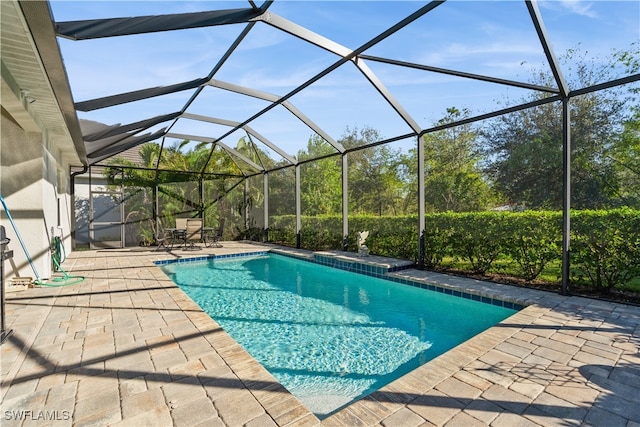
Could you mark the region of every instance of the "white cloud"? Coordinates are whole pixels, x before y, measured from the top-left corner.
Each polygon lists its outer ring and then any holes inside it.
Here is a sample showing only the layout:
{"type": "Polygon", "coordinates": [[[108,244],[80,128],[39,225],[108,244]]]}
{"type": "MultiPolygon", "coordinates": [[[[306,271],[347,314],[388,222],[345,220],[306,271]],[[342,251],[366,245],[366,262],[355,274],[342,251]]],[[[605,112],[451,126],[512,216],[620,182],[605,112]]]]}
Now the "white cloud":
{"type": "Polygon", "coordinates": [[[564,8],[575,14],[592,18],[597,18],[598,16],[596,12],[592,8],[594,2],[586,2],[582,0],[558,0],[558,3],[564,8]]]}
{"type": "Polygon", "coordinates": [[[530,60],[533,58],[542,57],[543,52],[541,47],[534,42],[522,43],[493,43],[485,45],[478,45],[457,43],[453,43],[443,47],[439,52],[429,52],[422,56],[417,58],[417,62],[435,66],[450,66],[462,62],[466,62],[480,58],[492,58],[515,57],[518,62],[525,60],[530,60]]]}

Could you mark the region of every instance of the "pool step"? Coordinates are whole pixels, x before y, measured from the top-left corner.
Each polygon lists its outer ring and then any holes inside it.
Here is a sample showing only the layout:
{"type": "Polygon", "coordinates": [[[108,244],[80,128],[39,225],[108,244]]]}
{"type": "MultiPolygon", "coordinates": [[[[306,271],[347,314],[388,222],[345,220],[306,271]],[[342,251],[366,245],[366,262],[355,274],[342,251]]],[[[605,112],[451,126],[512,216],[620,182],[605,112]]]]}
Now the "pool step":
{"type": "Polygon", "coordinates": [[[332,251],[315,251],[284,247],[272,247],[270,252],[301,259],[344,270],[368,275],[378,277],[382,277],[388,274],[416,267],[412,261],[372,255],[361,257],[356,253],[336,250],[332,251]]]}
{"type": "Polygon", "coordinates": [[[381,277],[391,273],[414,267],[416,265],[411,261],[384,257],[372,255],[364,257],[360,257],[357,253],[341,251],[323,251],[313,253],[313,260],[320,264],[352,272],[370,275],[370,276],[381,277]]]}

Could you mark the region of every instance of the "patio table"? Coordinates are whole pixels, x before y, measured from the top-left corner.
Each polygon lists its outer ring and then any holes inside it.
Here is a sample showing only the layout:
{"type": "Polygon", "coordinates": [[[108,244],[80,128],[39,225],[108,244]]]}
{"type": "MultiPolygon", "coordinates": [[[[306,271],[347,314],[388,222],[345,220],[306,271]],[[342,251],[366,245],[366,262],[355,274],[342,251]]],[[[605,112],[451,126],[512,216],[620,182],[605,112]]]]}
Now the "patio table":
{"type": "Polygon", "coordinates": [[[174,244],[177,240],[183,242],[181,243],[182,247],[186,247],[187,241],[186,229],[182,228],[167,228],[167,229],[171,234],[171,247],[172,249],[174,244]]]}

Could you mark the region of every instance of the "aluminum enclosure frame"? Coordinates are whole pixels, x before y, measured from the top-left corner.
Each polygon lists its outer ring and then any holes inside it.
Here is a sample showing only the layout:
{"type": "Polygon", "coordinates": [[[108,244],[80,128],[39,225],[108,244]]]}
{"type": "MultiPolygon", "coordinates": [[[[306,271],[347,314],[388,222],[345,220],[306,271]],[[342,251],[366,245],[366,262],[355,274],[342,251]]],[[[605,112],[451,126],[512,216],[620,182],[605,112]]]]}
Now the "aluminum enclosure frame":
{"type": "MultiPolygon", "coordinates": [[[[514,112],[550,103],[560,102],[563,108],[563,194],[562,293],[568,293],[569,272],[571,178],[570,127],[569,107],[571,98],[593,92],[639,81],[640,73],[590,87],[571,91],[567,84],[535,0],[523,0],[554,78],[555,87],[540,86],[522,82],[395,60],[367,54],[368,50],[396,32],[442,5],[446,1],[431,1],[354,50],[350,49],[268,11],[273,1],[268,1],[258,8],[251,2],[249,8],[172,15],[62,22],[55,23],[57,36],[78,40],[231,24],[246,25],[207,76],[192,80],[161,87],[143,89],[75,103],[74,108],[79,111],[88,111],[193,89],[193,94],[180,111],[121,126],[113,126],[103,132],[83,136],[90,165],[99,165],[106,159],[144,142],[161,139],[161,154],[167,138],[182,138],[211,144],[210,156],[203,169],[196,172],[200,179],[210,174],[206,171],[216,147],[220,147],[233,159],[240,159],[245,167],[237,163],[245,179],[257,175],[264,175],[264,201],[265,232],[268,232],[268,177],[270,172],[289,167],[295,167],[296,197],[296,231],[300,245],[300,165],[326,156],[301,161],[262,135],[250,124],[276,107],[282,106],[298,120],[331,145],[342,159],[343,223],[343,236],[348,235],[348,184],[347,173],[349,152],[360,150],[406,138],[415,138],[418,157],[418,231],[421,240],[419,254],[424,253],[423,234],[425,230],[424,151],[424,135],[441,130],[497,117],[514,112]],[[545,98],[442,125],[423,129],[369,67],[366,62],[375,62],[531,90],[547,94],[545,98]],[[411,133],[379,141],[374,144],[347,150],[293,104],[291,98],[348,62],[352,63],[393,110],[411,128],[411,133]],[[337,60],[317,74],[283,95],[275,95],[215,79],[216,73],[231,56],[254,26],[259,24],[268,25],[338,56],[337,60]],[[266,107],[242,121],[233,121],[223,117],[211,117],[190,113],[188,109],[205,87],[213,87],[269,102],[266,107]],[[243,130],[287,160],[287,165],[267,170],[222,141],[238,130],[243,130]],[[219,136],[185,134],[171,131],[177,122],[184,119],[203,121],[225,126],[230,129],[219,136]],[[164,121],[172,123],[165,128],[150,134],[140,135],[142,131],[164,121]]],[[[162,171],[159,159],[154,170],[162,171]]]]}

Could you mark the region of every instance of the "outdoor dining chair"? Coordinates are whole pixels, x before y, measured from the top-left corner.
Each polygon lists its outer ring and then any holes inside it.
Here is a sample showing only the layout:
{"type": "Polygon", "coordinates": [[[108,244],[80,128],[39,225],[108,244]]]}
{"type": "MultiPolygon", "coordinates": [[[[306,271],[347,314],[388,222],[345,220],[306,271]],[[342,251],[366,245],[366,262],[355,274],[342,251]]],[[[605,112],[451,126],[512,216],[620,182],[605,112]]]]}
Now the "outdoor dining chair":
{"type": "Polygon", "coordinates": [[[219,221],[219,225],[217,229],[212,233],[207,235],[206,246],[211,247],[222,247],[221,241],[223,235],[225,222],[225,218],[221,218],[219,221]]]}
{"type": "Polygon", "coordinates": [[[168,245],[170,242],[172,245],[172,235],[170,231],[163,228],[161,221],[158,219],[156,224],[156,221],[150,220],[151,227],[154,232],[154,237],[156,245],[156,252],[162,248],[166,250],[172,249],[168,245]]]}
{"type": "Polygon", "coordinates": [[[195,244],[202,241],[202,219],[187,219],[186,224],[186,242],[190,245],[184,249],[199,249],[195,244]]]}

